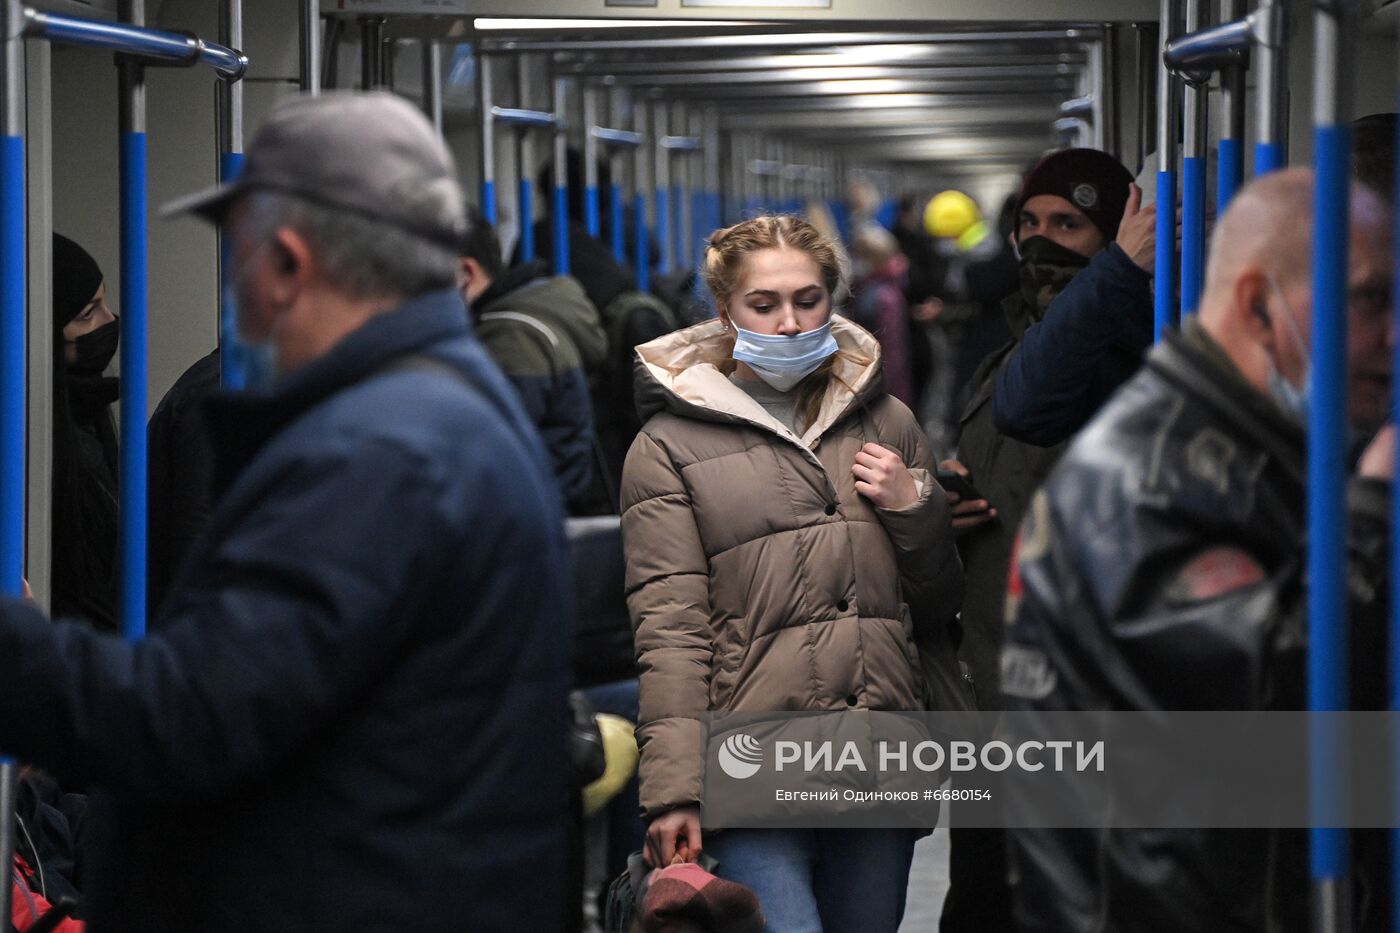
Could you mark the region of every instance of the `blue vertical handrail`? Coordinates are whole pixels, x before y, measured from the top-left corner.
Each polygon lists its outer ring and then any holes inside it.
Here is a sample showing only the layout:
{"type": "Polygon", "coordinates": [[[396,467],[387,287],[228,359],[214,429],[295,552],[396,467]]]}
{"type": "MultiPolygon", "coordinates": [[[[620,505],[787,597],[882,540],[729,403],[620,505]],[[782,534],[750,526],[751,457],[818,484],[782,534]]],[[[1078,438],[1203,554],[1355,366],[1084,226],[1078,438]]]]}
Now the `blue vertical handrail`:
{"type": "Polygon", "coordinates": [[[1172,171],[1159,171],[1157,178],[1157,203],[1168,207],[1156,211],[1156,251],[1154,271],[1154,339],[1160,340],[1164,331],[1175,324],[1174,300],[1175,296],[1175,211],[1170,207],[1176,203],[1176,173],[1172,171]]]}
{"type": "Polygon", "coordinates": [[[24,564],[25,395],[26,247],[25,153],[23,136],[0,136],[0,592],[17,597],[21,592],[24,564]]]}
{"type": "Polygon", "coordinates": [[[671,190],[672,205],[671,209],[673,250],[673,271],[684,267],[689,258],[685,254],[683,247],[685,240],[685,233],[684,188],[679,185],[674,185],[671,190]]]}
{"type": "Polygon", "coordinates": [[[638,190],[634,198],[635,271],[638,289],[647,292],[651,288],[650,246],[647,227],[647,199],[644,191],[638,190]]]}
{"type": "Polygon", "coordinates": [[[1218,145],[1217,216],[1222,216],[1241,185],[1243,177],[1243,149],[1241,141],[1235,138],[1222,138],[1218,145]]]}
{"type": "MultiPolygon", "coordinates": [[[[239,354],[232,351],[239,346],[236,336],[238,323],[236,319],[235,309],[231,306],[232,293],[235,283],[231,280],[236,273],[232,266],[231,245],[226,236],[220,235],[220,245],[222,250],[221,265],[225,281],[221,283],[219,324],[220,344],[220,381],[225,388],[242,389],[247,385],[246,363],[239,354]]],[[[224,152],[220,158],[220,182],[225,184],[234,180],[242,170],[245,155],[240,152],[224,152]]]]}
{"type": "MultiPolygon", "coordinates": [[[[1345,515],[1347,270],[1349,243],[1349,178],[1350,128],[1345,123],[1316,127],[1316,189],[1315,194],[1312,347],[1312,394],[1309,407],[1307,495],[1309,644],[1308,657],[1308,700],[1312,711],[1335,711],[1348,709],[1348,642],[1345,579],[1345,515]]],[[[1337,881],[1347,876],[1349,859],[1346,830],[1339,829],[1347,778],[1345,737],[1335,728],[1312,728],[1310,736],[1310,786],[1313,818],[1311,862],[1314,881],[1337,881]]]]}
{"type": "MultiPolygon", "coordinates": [[[[1183,159],[1182,183],[1182,248],[1180,260],[1181,268],[1181,315],[1194,314],[1198,307],[1202,286],[1205,257],[1204,212],[1206,200],[1206,159],[1199,157],[1187,157],[1183,159]]],[[[1166,216],[1174,222],[1174,211],[1165,211],[1166,216]]]]}
{"type": "Polygon", "coordinates": [[[1260,142],[1255,145],[1254,158],[1254,173],[1256,177],[1284,168],[1284,152],[1282,144],[1277,142],[1260,142]]]}
{"type": "Polygon", "coordinates": [[[589,236],[599,238],[601,234],[601,221],[598,185],[587,185],[584,192],[585,223],[589,236]]]}
{"type": "Polygon", "coordinates": [[[659,268],[662,274],[668,274],[674,271],[674,241],[670,213],[671,196],[665,188],[657,187],[655,194],[656,233],[660,254],[659,268]]]}
{"type": "Polygon", "coordinates": [[[627,263],[625,229],[625,209],[623,189],[621,183],[615,181],[610,184],[609,197],[609,206],[611,227],[610,231],[611,245],[613,257],[618,263],[623,264],[627,263]]]}
{"type": "Polygon", "coordinates": [[[497,203],[495,182],[491,180],[483,180],[480,185],[481,197],[481,214],[484,221],[494,227],[497,222],[497,203]]]}
{"type": "MultiPolygon", "coordinates": [[[[522,261],[527,262],[533,261],[536,255],[534,231],[533,184],[528,178],[521,177],[518,186],[518,201],[520,229],[520,252],[522,261]]],[[[525,172],[523,164],[520,171],[525,172]]]]}
{"type": "Polygon", "coordinates": [[[122,432],[120,489],[121,499],[121,620],[123,636],[132,641],[139,641],[145,633],[147,476],[145,434],[147,399],[147,190],[146,133],[129,131],[122,133],[120,148],[121,204],[121,284],[122,306],[120,351],[122,388],[120,406],[122,432]]]}
{"type": "Polygon", "coordinates": [[[556,275],[569,275],[571,270],[569,239],[568,188],[564,185],[556,184],[552,189],[553,199],[551,215],[553,238],[553,266],[556,275]]]}

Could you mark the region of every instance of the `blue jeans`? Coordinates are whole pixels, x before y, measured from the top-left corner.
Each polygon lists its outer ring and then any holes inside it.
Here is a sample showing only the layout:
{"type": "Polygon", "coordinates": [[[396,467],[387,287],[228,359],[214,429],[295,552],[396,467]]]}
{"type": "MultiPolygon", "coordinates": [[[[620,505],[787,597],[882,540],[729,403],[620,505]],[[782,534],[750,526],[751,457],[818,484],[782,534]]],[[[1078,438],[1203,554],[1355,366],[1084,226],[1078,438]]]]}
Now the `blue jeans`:
{"type": "Polygon", "coordinates": [[[917,831],[904,829],[810,829],[794,830],[732,829],[703,835],[703,851],[718,860],[718,876],[748,886],[758,897],[766,919],[765,933],[896,933],[903,916],[910,868],[917,831]]]}

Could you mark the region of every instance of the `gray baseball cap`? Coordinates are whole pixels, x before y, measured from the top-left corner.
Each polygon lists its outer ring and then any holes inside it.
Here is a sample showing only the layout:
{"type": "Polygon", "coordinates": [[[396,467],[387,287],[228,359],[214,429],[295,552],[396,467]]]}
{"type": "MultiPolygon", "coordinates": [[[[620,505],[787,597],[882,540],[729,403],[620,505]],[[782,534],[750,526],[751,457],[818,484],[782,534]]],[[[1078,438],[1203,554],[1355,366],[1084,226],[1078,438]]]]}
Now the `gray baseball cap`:
{"type": "Polygon", "coordinates": [[[326,207],[346,210],[389,224],[455,249],[465,228],[463,199],[451,154],[425,117],[406,100],[386,92],[361,93],[337,92],[314,97],[296,96],[277,105],[249,144],[243,169],[235,181],[170,202],[161,211],[164,218],[191,212],[219,224],[234,201],[249,192],[262,190],[288,193],[326,207]]]}

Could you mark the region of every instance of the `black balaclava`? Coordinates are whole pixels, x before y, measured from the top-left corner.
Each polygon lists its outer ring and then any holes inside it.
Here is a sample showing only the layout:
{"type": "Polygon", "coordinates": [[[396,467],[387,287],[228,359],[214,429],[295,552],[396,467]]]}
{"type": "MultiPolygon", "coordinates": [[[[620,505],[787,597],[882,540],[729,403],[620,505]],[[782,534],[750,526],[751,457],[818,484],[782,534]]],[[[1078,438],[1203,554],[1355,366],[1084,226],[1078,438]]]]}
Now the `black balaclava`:
{"type": "Polygon", "coordinates": [[[118,449],[109,406],[118,398],[118,380],[100,375],[115,348],[115,321],[77,340],[80,363],[71,367],[67,362],[62,331],[92,300],[104,278],[92,256],[71,239],[54,234],[52,282],[54,326],[53,415],[52,615],[84,618],[102,628],[117,628],[118,449]]]}

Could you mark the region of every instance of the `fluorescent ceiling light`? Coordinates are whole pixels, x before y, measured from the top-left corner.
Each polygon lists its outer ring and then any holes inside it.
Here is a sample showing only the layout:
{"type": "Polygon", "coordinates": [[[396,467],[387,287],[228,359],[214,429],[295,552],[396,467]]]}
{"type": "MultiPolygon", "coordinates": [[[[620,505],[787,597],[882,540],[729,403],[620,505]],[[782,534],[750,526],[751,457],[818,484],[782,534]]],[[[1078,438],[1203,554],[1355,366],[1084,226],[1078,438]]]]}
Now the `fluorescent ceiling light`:
{"type": "Polygon", "coordinates": [[[473,23],[476,29],[482,31],[511,31],[557,29],[636,28],[693,28],[722,26],[727,27],[756,25],[750,22],[691,19],[681,20],[591,19],[511,18],[476,18],[473,23]]]}

